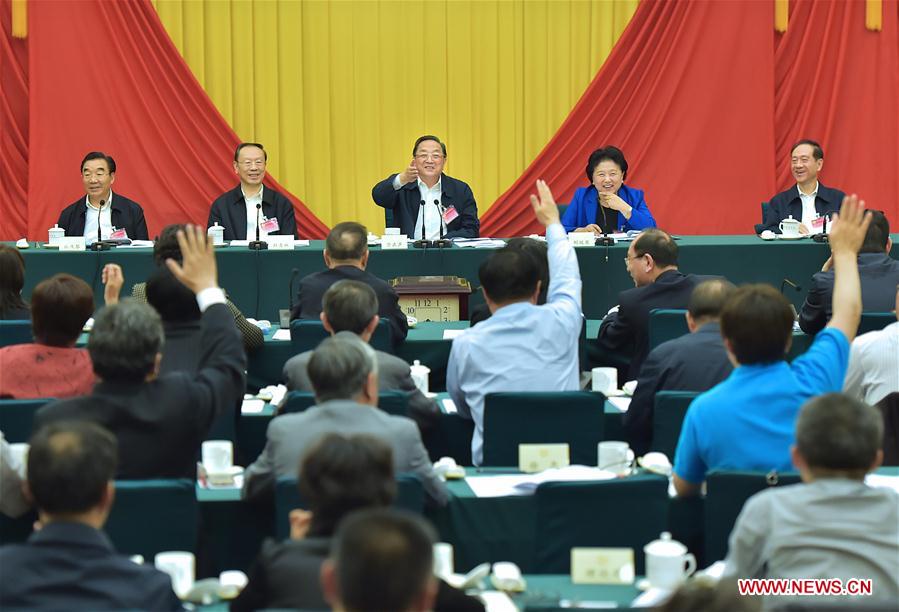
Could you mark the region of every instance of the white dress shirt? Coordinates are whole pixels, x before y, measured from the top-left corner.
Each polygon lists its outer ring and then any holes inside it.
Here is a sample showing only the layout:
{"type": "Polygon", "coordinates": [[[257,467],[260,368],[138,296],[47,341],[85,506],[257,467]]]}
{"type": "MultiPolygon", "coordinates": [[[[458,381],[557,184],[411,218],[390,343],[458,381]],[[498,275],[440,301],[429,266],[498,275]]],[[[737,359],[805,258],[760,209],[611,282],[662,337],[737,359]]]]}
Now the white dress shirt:
{"type": "Polygon", "coordinates": [[[85,243],[89,245],[97,241],[97,220],[99,211],[100,224],[101,228],[101,239],[108,240],[113,230],[111,219],[111,206],[113,199],[113,192],[110,190],[109,196],[101,209],[91,204],[89,196],[85,196],[85,202],[87,209],[84,230],[85,243]]]}
{"type": "Polygon", "coordinates": [[[797,188],[801,200],[802,210],[801,222],[811,233],[812,229],[812,222],[818,215],[815,205],[815,201],[818,189],[818,182],[816,181],[814,190],[809,194],[804,194],[797,183],[797,188]]]}
{"type": "MultiPolygon", "coordinates": [[[[247,196],[241,185],[241,192],[244,197],[247,213],[247,229],[246,234],[247,240],[254,241],[256,236],[257,216],[260,223],[264,219],[262,212],[257,210],[257,204],[262,204],[264,186],[260,186],[260,189],[256,195],[252,196],[247,196]]],[[[268,233],[260,228],[260,239],[265,237],[268,233]]]]}
{"type": "MultiPolygon", "coordinates": [[[[424,207],[420,207],[412,238],[417,240],[422,238],[422,224],[425,223],[425,235],[427,240],[438,240],[441,236],[441,229],[445,233],[442,217],[442,176],[433,187],[428,187],[421,179],[417,179],[420,197],[425,203],[424,207]]],[[[399,175],[395,176],[393,183],[394,190],[399,190],[404,185],[400,182],[399,175]]]]}
{"type": "Polygon", "coordinates": [[[560,223],[547,228],[549,274],[550,278],[546,304],[537,306],[528,302],[517,302],[498,309],[491,317],[454,339],[448,363],[446,388],[460,413],[473,419],[475,426],[472,442],[472,456],[474,465],[480,465],[483,459],[483,418],[484,400],[487,393],[508,392],[574,391],[579,389],[579,359],[578,342],[582,327],[581,282],[576,255],[560,223]]]}
{"type": "Polygon", "coordinates": [[[875,404],[892,392],[899,392],[899,320],[880,330],[870,332],[857,337],[851,345],[849,364],[844,384],[844,392],[871,405],[875,404]]]}

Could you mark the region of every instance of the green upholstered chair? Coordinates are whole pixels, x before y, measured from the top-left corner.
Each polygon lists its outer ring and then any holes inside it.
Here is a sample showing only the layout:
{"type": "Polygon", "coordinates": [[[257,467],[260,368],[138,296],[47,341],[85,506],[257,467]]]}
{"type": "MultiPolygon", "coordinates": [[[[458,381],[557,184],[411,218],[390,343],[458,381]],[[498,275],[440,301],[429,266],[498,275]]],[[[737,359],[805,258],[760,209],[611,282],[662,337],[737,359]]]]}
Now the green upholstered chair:
{"type": "Polygon", "coordinates": [[[661,476],[647,474],[623,478],[591,482],[552,482],[541,484],[536,491],[536,530],[535,573],[570,574],[570,550],[575,547],[628,547],[634,549],[637,575],[645,573],[643,547],[666,530],[669,505],[668,480],[661,476]]]}
{"type": "Polygon", "coordinates": [[[494,393],[486,394],[483,421],[483,466],[519,466],[518,449],[520,444],[546,444],[569,443],[570,459],[572,464],[597,465],[597,444],[604,439],[604,395],[586,391],[566,392],[494,393]]]}
{"type": "Polygon", "coordinates": [[[34,417],[37,410],[54,399],[50,398],[22,400],[14,399],[0,400],[0,429],[9,443],[21,443],[28,442],[32,434],[34,417]]]}
{"type": "Polygon", "coordinates": [[[115,482],[116,490],[114,504],[104,529],[119,552],[128,555],[140,554],[151,564],[155,555],[163,551],[195,551],[198,532],[198,506],[195,481],[185,479],[154,479],[150,480],[119,480],[115,482]]]}
{"type": "MultiPolygon", "coordinates": [[[[283,477],[277,480],[275,487],[275,534],[278,539],[284,539],[288,537],[290,532],[289,519],[288,515],[291,510],[297,508],[307,508],[305,501],[300,497],[297,478],[283,477]]],[[[420,514],[424,512],[425,496],[423,487],[419,479],[413,474],[400,473],[396,476],[397,482],[397,496],[393,503],[394,507],[420,514]]]]}
{"type": "MultiPolygon", "coordinates": [[[[295,354],[315,349],[319,343],[330,336],[320,320],[308,319],[290,321],[291,344],[295,354]]],[[[370,344],[374,349],[390,353],[394,352],[392,347],[389,323],[389,319],[381,318],[370,340],[370,344]]]]}
{"type": "Polygon", "coordinates": [[[685,315],[687,311],[683,309],[654,309],[650,312],[649,325],[649,349],[650,351],[659,345],[665,342],[687,334],[689,330],[687,326],[685,315]]]}
{"type": "Polygon", "coordinates": [[[679,391],[661,391],[656,394],[654,400],[653,423],[653,432],[651,450],[664,453],[673,461],[683,422],[688,408],[693,399],[698,396],[699,392],[679,391]]]}
{"type": "MultiPolygon", "coordinates": [[[[390,414],[401,416],[407,416],[408,400],[408,396],[405,392],[399,391],[385,391],[379,394],[378,408],[390,414]]],[[[314,394],[309,392],[295,391],[291,391],[286,396],[285,401],[279,413],[285,413],[302,412],[316,404],[314,394]]]]}
{"type": "Polygon", "coordinates": [[[707,565],[726,557],[729,537],[738,516],[748,498],[770,487],[794,484],[801,481],[798,473],[789,473],[713,470],[706,475],[707,491],[705,501],[705,561],[707,565]]]}
{"type": "Polygon", "coordinates": [[[0,320],[0,348],[11,345],[33,343],[32,327],[30,320],[0,320]]]}

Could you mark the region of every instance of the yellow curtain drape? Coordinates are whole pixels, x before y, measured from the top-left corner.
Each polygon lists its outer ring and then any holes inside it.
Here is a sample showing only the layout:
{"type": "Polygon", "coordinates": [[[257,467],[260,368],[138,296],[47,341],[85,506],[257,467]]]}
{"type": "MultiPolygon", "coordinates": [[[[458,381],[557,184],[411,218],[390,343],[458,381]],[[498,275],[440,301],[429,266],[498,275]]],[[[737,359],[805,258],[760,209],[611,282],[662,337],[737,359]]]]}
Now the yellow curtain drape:
{"type": "Polygon", "coordinates": [[[242,140],[263,142],[269,153],[269,171],[329,226],[344,220],[359,220],[376,232],[383,228],[383,211],[372,204],[370,193],[373,184],[409,164],[414,138],[427,133],[439,135],[448,145],[446,172],[470,183],[482,213],[521,173],[547,142],[596,74],[635,11],[638,1],[540,0],[262,0],[152,0],[163,23],[202,86],[242,140]]]}

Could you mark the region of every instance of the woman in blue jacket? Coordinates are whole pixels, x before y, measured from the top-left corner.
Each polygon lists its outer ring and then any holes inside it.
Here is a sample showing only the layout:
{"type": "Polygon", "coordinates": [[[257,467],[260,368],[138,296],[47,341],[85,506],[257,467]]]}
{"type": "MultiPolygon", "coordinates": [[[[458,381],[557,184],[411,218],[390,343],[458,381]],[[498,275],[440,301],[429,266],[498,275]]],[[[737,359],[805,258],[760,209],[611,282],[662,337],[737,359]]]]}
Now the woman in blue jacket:
{"type": "Polygon", "coordinates": [[[656,227],[656,223],[644,199],[644,191],[623,184],[628,168],[627,162],[621,150],[613,146],[607,146],[596,150],[590,155],[586,169],[587,176],[591,183],[590,187],[578,188],[561,221],[567,231],[585,232],[590,231],[598,234],[637,230],[656,227]]]}

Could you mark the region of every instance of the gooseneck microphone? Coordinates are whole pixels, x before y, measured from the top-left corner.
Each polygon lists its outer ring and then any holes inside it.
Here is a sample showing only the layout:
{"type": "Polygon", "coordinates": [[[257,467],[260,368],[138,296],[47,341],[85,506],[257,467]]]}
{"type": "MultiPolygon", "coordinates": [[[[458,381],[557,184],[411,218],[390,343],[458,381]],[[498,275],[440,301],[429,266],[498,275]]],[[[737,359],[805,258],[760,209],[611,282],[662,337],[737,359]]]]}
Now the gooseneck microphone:
{"type": "Polygon", "coordinates": [[[256,226],[255,230],[256,238],[254,241],[248,243],[248,248],[251,250],[265,250],[269,247],[266,242],[260,240],[260,219],[262,204],[257,202],[256,207],[257,211],[256,226]]]}
{"type": "MultiPolygon", "coordinates": [[[[615,239],[607,234],[608,221],[606,213],[606,209],[602,204],[599,193],[597,190],[597,209],[598,213],[601,212],[604,221],[600,224],[602,231],[602,235],[596,238],[594,245],[599,246],[605,246],[607,247],[615,245],[615,239]]],[[[606,261],[608,261],[608,248],[606,254],[606,261]]]]}
{"type": "Polygon", "coordinates": [[[802,287],[790,279],[788,278],[783,278],[780,287],[780,292],[783,294],[785,287],[789,286],[798,292],[802,291],[802,287]]]}
{"type": "Polygon", "coordinates": [[[432,245],[439,248],[446,248],[451,246],[452,244],[451,240],[444,238],[444,216],[446,209],[442,204],[440,199],[435,199],[434,202],[438,212],[440,225],[439,226],[439,239],[432,242],[432,245]]]}
{"type": "Polygon", "coordinates": [[[102,240],[101,225],[101,215],[102,209],[106,202],[104,199],[100,199],[97,215],[97,237],[92,246],[92,250],[99,251],[109,250],[112,246],[102,240]]]}
{"type": "Polygon", "coordinates": [[[426,235],[425,212],[425,200],[421,198],[420,203],[420,214],[419,214],[422,224],[421,238],[412,243],[414,248],[428,248],[432,246],[432,243],[427,239],[426,235]]]}

